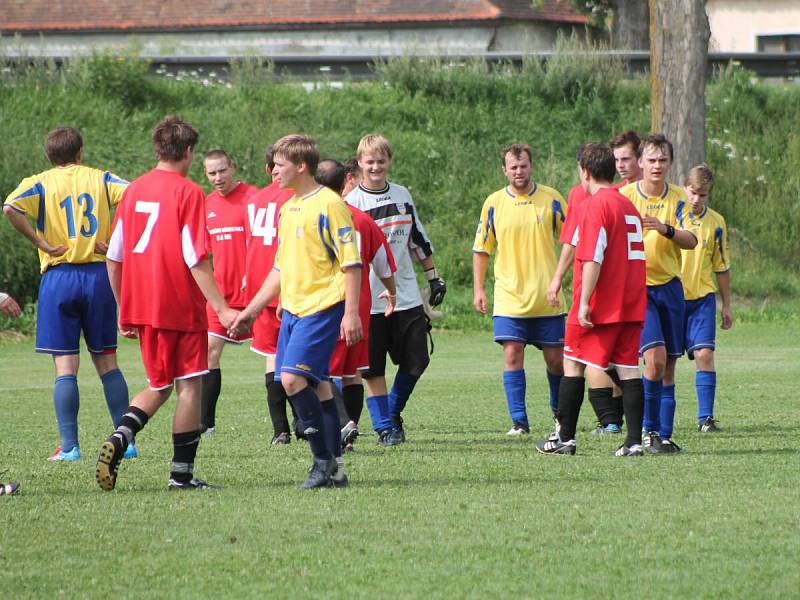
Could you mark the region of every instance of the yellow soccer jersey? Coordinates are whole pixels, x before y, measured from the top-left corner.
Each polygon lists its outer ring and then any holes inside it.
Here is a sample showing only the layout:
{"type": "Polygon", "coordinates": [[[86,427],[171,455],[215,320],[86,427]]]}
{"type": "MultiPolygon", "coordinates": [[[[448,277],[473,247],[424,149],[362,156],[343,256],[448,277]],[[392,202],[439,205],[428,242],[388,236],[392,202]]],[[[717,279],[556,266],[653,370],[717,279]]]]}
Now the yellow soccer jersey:
{"type": "Polygon", "coordinates": [[[345,296],[344,275],[341,268],[361,264],[351,213],[339,195],[327,188],[322,187],[303,197],[294,196],[281,207],[278,233],[279,244],[274,267],[280,271],[281,293],[281,303],[284,308],[296,316],[304,317],[324,310],[344,300],[345,296]]]}
{"type": "Polygon", "coordinates": [[[724,219],[719,213],[706,207],[700,215],[695,215],[687,204],[686,208],[687,212],[683,217],[684,226],[694,233],[698,240],[697,246],[693,250],[682,249],[682,265],[681,276],[686,300],[695,300],[717,291],[717,286],[713,273],[721,273],[730,270],[730,259],[727,227],[724,219]]]}
{"type": "Polygon", "coordinates": [[[61,256],[55,258],[39,250],[41,273],[51,266],[63,263],[75,264],[105,261],[104,255],[95,251],[96,242],[109,242],[111,225],[111,207],[118,203],[128,182],[108,172],[81,165],[71,165],[63,167],[56,167],[25,179],[5,200],[6,204],[34,219],[37,236],[55,247],[65,246],[69,249],[61,256]]]}
{"type": "MultiPolygon", "coordinates": [[[[683,229],[680,211],[685,211],[688,205],[684,191],[678,186],[669,183],[660,196],[647,196],[641,189],[639,181],[620,187],[620,193],[630,199],[642,217],[652,216],[677,229],[683,229]]],[[[646,262],[646,286],[653,286],[667,283],[681,274],[681,249],[671,240],[654,230],[644,230],[644,239],[646,262]]]]}
{"type": "Polygon", "coordinates": [[[560,295],[561,307],[551,307],[547,300],[546,293],[556,268],[557,260],[555,246],[565,219],[566,204],[562,196],[550,187],[534,184],[532,191],[525,195],[516,195],[507,187],[492,194],[484,202],[472,251],[495,255],[494,268],[495,285],[493,315],[498,316],[523,317],[553,316],[563,314],[564,298],[560,295]]]}

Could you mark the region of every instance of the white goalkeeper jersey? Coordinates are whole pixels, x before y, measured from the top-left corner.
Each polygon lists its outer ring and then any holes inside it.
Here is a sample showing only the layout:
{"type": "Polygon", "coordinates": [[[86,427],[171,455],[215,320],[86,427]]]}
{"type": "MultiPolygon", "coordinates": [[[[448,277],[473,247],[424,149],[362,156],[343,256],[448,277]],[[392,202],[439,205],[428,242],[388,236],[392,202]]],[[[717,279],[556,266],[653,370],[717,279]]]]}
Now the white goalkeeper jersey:
{"type": "MultiPolygon", "coordinates": [[[[411,195],[405,187],[392,183],[387,183],[386,187],[380,191],[369,190],[359,185],[347,195],[346,202],[365,212],[375,221],[388,241],[396,263],[397,311],[406,310],[422,305],[422,300],[414,269],[412,256],[419,261],[433,255],[433,247],[420,221],[411,195]]],[[[384,289],[374,272],[370,270],[370,283],[372,291],[371,314],[383,313],[387,303],[377,295],[384,289]]]]}

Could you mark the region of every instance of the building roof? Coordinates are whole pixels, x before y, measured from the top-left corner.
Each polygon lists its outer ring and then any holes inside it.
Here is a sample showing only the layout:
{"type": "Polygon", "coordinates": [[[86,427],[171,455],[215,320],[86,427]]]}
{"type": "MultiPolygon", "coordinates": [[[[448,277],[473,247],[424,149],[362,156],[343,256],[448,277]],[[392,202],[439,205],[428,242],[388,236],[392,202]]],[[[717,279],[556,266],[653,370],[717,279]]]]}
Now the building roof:
{"type": "Polygon", "coordinates": [[[587,19],[577,11],[569,0],[540,0],[535,7],[532,0],[353,0],[333,2],[329,0],[205,0],[201,3],[190,0],[36,0],[3,0],[0,4],[0,32],[4,34],[50,32],[127,32],[187,29],[216,30],[224,28],[261,30],[331,26],[354,26],[413,25],[466,22],[482,23],[515,20],[584,23],[587,19]]]}

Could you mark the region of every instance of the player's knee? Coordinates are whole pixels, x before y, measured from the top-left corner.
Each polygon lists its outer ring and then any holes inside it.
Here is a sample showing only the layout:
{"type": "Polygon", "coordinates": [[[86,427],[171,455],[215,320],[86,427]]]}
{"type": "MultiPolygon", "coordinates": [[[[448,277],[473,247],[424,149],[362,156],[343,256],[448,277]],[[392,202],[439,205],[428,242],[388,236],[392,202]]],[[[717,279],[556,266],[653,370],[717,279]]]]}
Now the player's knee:
{"type": "Polygon", "coordinates": [[[292,396],[301,391],[308,385],[307,381],[301,376],[290,373],[281,373],[281,382],[288,396],[292,396]]]}
{"type": "Polygon", "coordinates": [[[705,371],[714,371],[714,351],[709,348],[702,348],[694,351],[694,357],[698,370],[705,371]]]}

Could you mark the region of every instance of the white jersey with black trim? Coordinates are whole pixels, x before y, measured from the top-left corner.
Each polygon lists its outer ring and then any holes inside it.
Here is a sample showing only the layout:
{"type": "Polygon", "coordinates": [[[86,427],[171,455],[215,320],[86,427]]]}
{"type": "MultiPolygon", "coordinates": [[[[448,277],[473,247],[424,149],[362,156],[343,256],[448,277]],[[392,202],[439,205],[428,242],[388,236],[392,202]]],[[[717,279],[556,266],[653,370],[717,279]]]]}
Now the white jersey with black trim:
{"type": "MultiPolygon", "coordinates": [[[[405,187],[389,182],[384,189],[376,191],[359,186],[353,189],[346,197],[347,202],[365,212],[376,222],[386,238],[392,251],[397,267],[396,274],[397,300],[396,311],[406,310],[422,305],[422,300],[414,269],[412,257],[419,261],[433,255],[433,247],[420,221],[411,195],[405,187]]],[[[371,314],[383,313],[386,307],[386,301],[377,297],[384,287],[372,269],[369,276],[372,293],[371,314]]]]}

